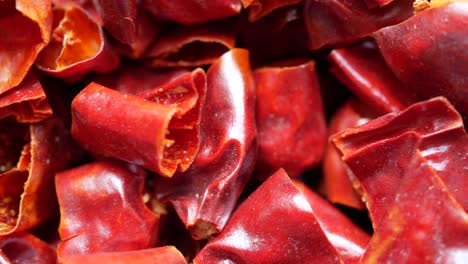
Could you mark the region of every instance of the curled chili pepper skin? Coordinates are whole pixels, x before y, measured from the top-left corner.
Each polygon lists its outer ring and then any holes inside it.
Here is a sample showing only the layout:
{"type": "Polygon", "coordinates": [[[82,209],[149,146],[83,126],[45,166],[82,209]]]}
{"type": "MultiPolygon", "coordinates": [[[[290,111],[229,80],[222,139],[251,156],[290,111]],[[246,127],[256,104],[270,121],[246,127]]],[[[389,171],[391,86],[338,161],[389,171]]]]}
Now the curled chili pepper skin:
{"type": "Polygon", "coordinates": [[[446,96],[464,118],[465,123],[468,119],[468,91],[465,86],[468,81],[468,56],[466,52],[467,44],[464,40],[468,31],[468,3],[463,2],[453,3],[443,6],[426,10],[397,25],[379,30],[373,35],[386,62],[398,78],[413,92],[426,99],[436,96],[446,96]]]}
{"type": "Polygon", "coordinates": [[[244,201],[237,209],[221,233],[209,242],[194,259],[195,264],[210,263],[308,263],[314,262],[323,263],[342,263],[337,251],[329,241],[313,213],[312,209],[305,196],[293,184],[284,170],[281,169],[271,176],[244,201]]]}
{"type": "Polygon", "coordinates": [[[182,254],[173,246],[166,246],[164,247],[160,247],[142,250],[124,251],[126,252],[99,253],[66,257],[62,259],[62,263],[71,264],[91,264],[95,263],[106,264],[128,264],[126,263],[140,264],[155,263],[186,264],[187,262],[182,254]]]}
{"type": "Polygon", "coordinates": [[[51,0],[45,0],[31,1],[25,0],[9,0],[0,2],[0,27],[2,30],[2,37],[0,40],[0,77],[0,94],[20,84],[30,69],[40,52],[50,41],[50,35],[52,28],[52,23],[51,0]]]}
{"type": "Polygon", "coordinates": [[[57,263],[57,259],[55,250],[49,245],[43,241],[31,234],[26,232],[18,232],[12,234],[0,237],[0,251],[5,257],[4,262],[0,261],[0,263],[24,263],[47,264],[53,264],[57,263]]]}
{"type": "Polygon", "coordinates": [[[200,142],[199,133],[200,110],[204,101],[206,88],[206,78],[203,70],[199,69],[180,77],[165,85],[154,89],[139,92],[138,96],[123,93],[92,83],[77,95],[72,104],[72,135],[84,148],[96,153],[120,159],[137,164],[167,177],[171,177],[177,170],[184,171],[189,167],[198,151],[200,142]]]}
{"type": "Polygon", "coordinates": [[[258,141],[259,147],[256,168],[257,173],[267,177],[280,168],[284,168],[291,177],[297,177],[305,170],[321,162],[326,140],[326,127],[318,80],[317,80],[314,61],[301,61],[291,65],[264,67],[254,71],[256,86],[256,117],[258,132],[258,141]]]}
{"type": "Polygon", "coordinates": [[[398,189],[404,179],[404,175],[412,173],[409,169],[414,152],[418,152],[421,157],[444,184],[450,193],[466,211],[467,207],[468,184],[465,179],[468,166],[468,137],[465,131],[461,117],[446,99],[440,97],[414,104],[402,112],[388,114],[359,127],[346,130],[334,136],[332,140],[343,156],[343,160],[355,176],[354,183],[359,187],[370,213],[374,228],[379,226],[382,218],[386,216],[394,199],[398,189]],[[419,141],[396,148],[392,142],[409,133],[414,135],[419,141]]]}
{"type": "Polygon", "coordinates": [[[362,0],[306,0],[304,9],[305,15],[305,21],[309,36],[309,50],[315,50],[326,47],[332,47],[337,45],[348,44],[364,38],[381,28],[401,22],[413,15],[413,0],[400,0],[394,1],[386,6],[369,9],[362,0]]]}
{"type": "Polygon", "coordinates": [[[200,239],[207,238],[221,231],[228,219],[244,187],[249,179],[254,166],[257,148],[256,141],[255,110],[255,93],[254,82],[250,67],[248,51],[243,49],[233,49],[222,56],[210,67],[207,73],[208,88],[200,126],[201,141],[199,152],[193,164],[186,172],[177,174],[170,179],[158,178],[155,182],[155,191],[158,199],[172,204],[182,221],[191,232],[193,238],[200,239]]]}
{"type": "Polygon", "coordinates": [[[158,217],[149,210],[143,202],[142,195],[145,175],[141,173],[134,173],[121,163],[109,161],[91,163],[56,174],[56,185],[61,217],[59,229],[59,233],[62,240],[58,247],[58,258],[76,255],[84,255],[102,252],[117,252],[144,249],[154,246],[157,241],[158,217]]]}
{"type": "Polygon", "coordinates": [[[249,12],[249,21],[254,22],[261,19],[262,18],[276,10],[286,6],[293,5],[302,2],[302,0],[252,0],[249,4],[248,8],[249,12]]]}
{"type": "Polygon", "coordinates": [[[120,61],[119,57],[114,53],[105,37],[104,32],[100,24],[86,11],[76,4],[68,2],[57,5],[53,8],[54,18],[53,30],[51,40],[38,57],[36,64],[38,69],[50,75],[64,80],[68,82],[76,82],[90,72],[105,73],[117,68],[120,61]]]}

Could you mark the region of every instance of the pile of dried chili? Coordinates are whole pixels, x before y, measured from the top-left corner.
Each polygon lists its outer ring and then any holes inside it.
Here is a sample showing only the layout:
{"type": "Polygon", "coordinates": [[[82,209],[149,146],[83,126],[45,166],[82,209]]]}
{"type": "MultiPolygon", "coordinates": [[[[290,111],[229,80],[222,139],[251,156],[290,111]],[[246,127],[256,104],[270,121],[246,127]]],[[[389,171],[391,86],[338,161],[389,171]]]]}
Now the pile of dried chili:
{"type": "Polygon", "coordinates": [[[182,263],[468,263],[468,98],[468,1],[462,0],[72,0],[2,0],[0,10],[0,263],[182,263]]]}

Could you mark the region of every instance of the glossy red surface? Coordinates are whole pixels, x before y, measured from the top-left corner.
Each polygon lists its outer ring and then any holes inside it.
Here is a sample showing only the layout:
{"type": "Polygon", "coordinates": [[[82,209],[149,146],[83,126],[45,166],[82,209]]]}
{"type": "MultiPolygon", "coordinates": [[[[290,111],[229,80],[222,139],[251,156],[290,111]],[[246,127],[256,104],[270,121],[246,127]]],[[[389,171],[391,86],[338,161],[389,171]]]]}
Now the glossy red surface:
{"type": "Polygon", "coordinates": [[[4,254],[4,259],[0,263],[23,263],[46,264],[53,264],[57,263],[56,254],[54,249],[49,245],[45,242],[39,239],[33,235],[26,232],[18,232],[9,235],[0,237],[0,251],[4,254]]]}
{"type": "Polygon", "coordinates": [[[209,68],[207,75],[208,89],[200,126],[201,143],[199,152],[193,164],[186,172],[178,174],[170,179],[157,179],[154,186],[158,198],[171,203],[186,227],[190,229],[194,238],[199,239],[207,238],[217,233],[222,229],[229,218],[240,195],[252,172],[256,155],[256,132],[254,111],[255,99],[255,88],[248,58],[248,51],[241,49],[233,49],[225,54],[209,68]]]}

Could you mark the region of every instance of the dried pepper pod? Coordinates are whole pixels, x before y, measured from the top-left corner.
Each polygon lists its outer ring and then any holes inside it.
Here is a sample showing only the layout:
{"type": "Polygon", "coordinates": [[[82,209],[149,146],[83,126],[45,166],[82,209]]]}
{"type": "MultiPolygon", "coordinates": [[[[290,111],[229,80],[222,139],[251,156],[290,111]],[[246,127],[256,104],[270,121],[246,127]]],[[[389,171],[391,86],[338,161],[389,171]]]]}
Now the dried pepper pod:
{"type": "Polygon", "coordinates": [[[301,2],[304,0],[251,0],[248,6],[249,8],[249,21],[253,22],[258,20],[269,14],[275,10],[285,6],[296,4],[301,2]]]}
{"type": "Polygon", "coordinates": [[[305,0],[305,21],[309,36],[309,49],[314,50],[325,47],[328,47],[350,43],[359,40],[384,27],[402,22],[413,15],[413,0],[396,0],[386,6],[369,9],[363,0],[305,0]]]}
{"type": "MultiPolygon", "coordinates": [[[[375,151],[381,153],[391,149],[397,153],[405,153],[404,157],[395,157],[385,160],[379,160],[381,166],[386,167],[391,163],[398,162],[403,170],[401,180],[394,198],[388,197],[386,201],[389,205],[387,212],[378,225],[366,251],[362,259],[362,263],[389,263],[393,262],[414,263],[463,263],[464,256],[468,253],[468,215],[452,195],[436,171],[432,169],[431,161],[427,160],[417,148],[422,143],[419,134],[412,132],[407,132],[400,136],[389,139],[383,144],[373,146],[375,151]],[[399,158],[409,158],[402,162],[399,158]]],[[[372,151],[360,155],[375,155],[372,151]]],[[[359,172],[365,173],[365,169],[359,172]]],[[[462,175],[466,176],[466,171],[462,175]]]]}
{"type": "Polygon", "coordinates": [[[154,246],[157,241],[158,217],[149,210],[143,202],[142,196],[145,174],[129,171],[125,164],[107,161],[101,161],[88,164],[69,170],[58,173],[56,177],[56,185],[61,217],[59,229],[59,233],[62,240],[58,247],[58,258],[64,258],[75,255],[84,255],[102,252],[117,252],[144,249],[154,246]]]}
{"type": "Polygon", "coordinates": [[[206,84],[206,77],[204,71],[199,68],[162,86],[149,90],[143,90],[135,96],[116,91],[94,83],[89,85],[77,95],[72,104],[72,135],[84,148],[96,153],[124,160],[144,167],[169,178],[177,171],[185,171],[193,161],[198,151],[200,142],[199,133],[200,111],[205,98],[206,84]]]}
{"type": "Polygon", "coordinates": [[[254,111],[255,99],[255,88],[249,62],[248,51],[241,49],[233,49],[225,54],[208,69],[207,76],[208,88],[205,105],[202,112],[202,117],[200,128],[201,139],[200,150],[193,164],[186,172],[177,174],[170,179],[158,178],[155,183],[155,193],[160,200],[170,202],[183,222],[191,231],[193,238],[200,239],[207,238],[221,230],[229,218],[240,194],[249,178],[254,166],[256,154],[256,132],[254,111]]]}
{"type": "Polygon", "coordinates": [[[75,82],[90,72],[96,72],[101,73],[108,72],[116,68],[119,63],[119,59],[113,52],[105,38],[103,30],[98,22],[93,19],[90,14],[76,4],[70,3],[63,3],[65,4],[55,6],[53,10],[54,18],[52,37],[50,42],[37,58],[36,65],[37,67],[48,74],[59,78],[69,82],[75,82]]]}
{"type": "Polygon", "coordinates": [[[331,69],[332,73],[356,95],[363,102],[372,108],[377,114],[385,114],[391,112],[400,111],[417,101],[417,96],[411,93],[409,89],[398,79],[387,65],[374,42],[370,40],[367,40],[354,46],[332,50],[329,56],[329,59],[333,65],[331,69]]]}
{"type": "Polygon", "coordinates": [[[468,118],[468,91],[465,86],[468,81],[468,56],[466,52],[468,45],[465,40],[468,30],[468,3],[462,1],[426,10],[400,24],[380,30],[373,35],[385,60],[398,78],[413,92],[426,99],[441,95],[447,97],[462,115],[467,122],[468,118]]]}
{"type": "MultiPolygon", "coordinates": [[[[352,185],[350,178],[352,174],[346,167],[341,158],[340,154],[332,143],[332,142],[328,140],[324,156],[323,165],[323,178],[318,189],[333,203],[337,203],[361,210],[365,209],[365,205],[361,200],[360,194],[356,193],[352,185]]],[[[348,128],[355,127],[366,123],[377,116],[372,110],[368,109],[358,101],[351,99],[341,106],[333,116],[329,124],[328,133],[329,137],[348,128]]]]}
{"type": "Polygon", "coordinates": [[[255,170],[266,178],[280,168],[284,168],[290,177],[297,177],[306,169],[320,162],[324,151],[326,140],[326,127],[322,101],[314,62],[307,60],[300,60],[294,62],[290,61],[276,66],[260,68],[254,71],[254,75],[256,86],[256,120],[258,131],[258,157],[255,170]]]}
{"type": "Polygon", "coordinates": [[[415,104],[400,113],[389,114],[374,120],[360,127],[349,129],[334,136],[332,140],[343,156],[343,159],[355,176],[354,183],[359,187],[370,213],[374,228],[378,227],[383,218],[388,214],[390,207],[405,174],[410,173],[409,169],[414,152],[418,151],[423,159],[445,184],[451,194],[466,210],[468,206],[468,183],[466,179],[468,164],[468,137],[465,131],[461,117],[447,100],[442,98],[437,98],[415,104]],[[413,145],[407,144],[397,149],[391,141],[407,133],[413,133],[420,140],[413,145]]]}
{"type": "MultiPolygon", "coordinates": [[[[395,0],[364,0],[364,1],[366,4],[369,9],[381,6],[380,7],[387,5],[395,0]]],[[[419,0],[415,0],[417,1],[419,0]]]]}
{"type": "Polygon", "coordinates": [[[165,19],[180,23],[189,25],[202,23],[226,18],[240,13],[242,6],[241,2],[238,0],[173,0],[169,2],[164,0],[143,0],[143,5],[154,15],[159,18],[165,19]]]}
{"type": "Polygon", "coordinates": [[[196,257],[193,263],[286,263],[342,263],[339,254],[327,238],[316,218],[311,207],[306,198],[292,183],[285,171],[281,169],[270,177],[241,204],[229,220],[222,232],[208,243],[196,257]]]}
{"type": "Polygon", "coordinates": [[[316,218],[327,238],[337,251],[339,254],[343,263],[360,263],[360,260],[366,248],[370,238],[370,236],[357,226],[337,209],[310,189],[300,181],[293,180],[295,187],[300,190],[307,199],[316,218]]]}
{"type": "Polygon", "coordinates": [[[191,26],[182,26],[159,37],[155,43],[144,56],[150,61],[148,64],[154,67],[189,67],[206,65],[211,64],[218,59],[221,55],[234,47],[237,33],[236,26],[236,20],[228,19],[230,20],[218,21],[214,23],[191,26]]]}
{"type": "Polygon", "coordinates": [[[2,37],[0,40],[0,77],[0,94],[20,84],[33,64],[41,50],[46,46],[50,39],[50,35],[52,28],[52,21],[51,0],[32,1],[22,0],[7,0],[0,3],[0,27],[2,30],[2,37]]]}
{"type": "Polygon", "coordinates": [[[31,124],[19,124],[7,118],[0,121],[0,136],[2,140],[0,152],[0,177],[1,181],[0,188],[0,234],[4,235],[28,229],[49,219],[56,211],[57,207],[53,179],[55,173],[70,166],[79,155],[76,146],[72,140],[68,130],[69,123],[59,112],[55,115],[43,121],[31,124]]]}
{"type": "Polygon", "coordinates": [[[138,29],[136,24],[137,16],[137,0],[93,0],[94,5],[98,13],[102,19],[104,27],[111,35],[119,41],[126,44],[130,44],[135,42],[137,37],[137,33],[138,29]]]}
{"type": "Polygon", "coordinates": [[[160,247],[148,249],[122,252],[102,253],[89,254],[87,255],[79,255],[67,257],[61,259],[62,263],[71,264],[85,264],[89,263],[112,264],[124,264],[131,263],[136,264],[159,263],[182,264],[186,264],[187,262],[182,254],[174,247],[170,246],[160,247]]]}
{"type": "Polygon", "coordinates": [[[251,53],[251,61],[254,66],[268,64],[272,62],[286,58],[305,57],[308,55],[308,45],[307,32],[305,27],[302,4],[298,4],[280,8],[262,19],[255,22],[248,21],[247,16],[242,17],[243,24],[241,30],[241,41],[246,49],[251,53]]]}
{"type": "Polygon", "coordinates": [[[43,88],[36,75],[33,71],[31,71],[18,86],[6,92],[0,94],[0,120],[8,116],[14,116],[17,122],[25,123],[28,122],[36,122],[44,119],[52,115],[52,110],[50,107],[43,88]]]}
{"type": "Polygon", "coordinates": [[[49,245],[45,242],[41,240],[33,235],[26,232],[19,232],[8,235],[0,237],[0,251],[4,254],[5,258],[5,262],[0,261],[0,263],[24,263],[47,264],[53,264],[57,263],[57,260],[55,250],[49,245]]]}

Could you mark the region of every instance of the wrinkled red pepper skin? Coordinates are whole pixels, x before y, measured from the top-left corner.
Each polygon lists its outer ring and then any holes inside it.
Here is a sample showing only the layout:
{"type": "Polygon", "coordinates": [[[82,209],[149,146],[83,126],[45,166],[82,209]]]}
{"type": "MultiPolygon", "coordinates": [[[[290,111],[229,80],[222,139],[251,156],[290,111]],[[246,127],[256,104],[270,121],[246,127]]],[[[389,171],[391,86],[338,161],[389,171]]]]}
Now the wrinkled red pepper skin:
{"type": "Polygon", "coordinates": [[[62,240],[58,247],[58,258],[76,255],[83,255],[102,252],[117,252],[144,249],[154,246],[157,241],[158,217],[147,208],[142,199],[142,194],[145,177],[143,173],[134,173],[122,164],[116,162],[105,161],[91,163],[69,170],[58,173],[56,177],[56,185],[61,217],[59,229],[59,233],[62,240]]]}
{"type": "Polygon", "coordinates": [[[72,264],[92,264],[96,263],[103,264],[126,264],[130,263],[137,264],[146,264],[150,263],[161,264],[165,263],[176,264],[186,264],[187,262],[182,254],[174,247],[170,246],[160,247],[142,250],[128,251],[124,252],[102,253],[72,256],[62,259],[63,263],[72,264]]]}
{"type": "Polygon", "coordinates": [[[116,69],[120,63],[120,59],[116,55],[105,37],[103,29],[99,23],[87,12],[79,6],[70,2],[66,2],[54,7],[53,11],[54,15],[54,21],[51,41],[39,55],[36,64],[37,68],[50,75],[64,80],[68,82],[76,82],[90,72],[104,73],[116,69]]]}
{"type": "Polygon", "coordinates": [[[383,7],[378,7],[371,9],[367,7],[363,0],[305,0],[305,21],[309,36],[309,50],[315,50],[325,47],[330,47],[350,43],[368,36],[375,31],[381,28],[401,22],[413,15],[412,0],[397,0],[383,7]]]}
{"type": "Polygon", "coordinates": [[[258,20],[262,18],[276,10],[282,7],[295,4],[302,2],[302,0],[253,0],[249,5],[249,21],[253,22],[258,20]]]}
{"type": "MultiPolygon", "coordinates": [[[[341,158],[340,154],[332,143],[327,140],[327,145],[324,156],[323,165],[323,178],[319,190],[333,203],[337,203],[361,210],[365,209],[365,205],[361,200],[360,196],[353,187],[350,179],[349,172],[341,158]]],[[[330,121],[328,131],[328,135],[331,136],[346,129],[361,125],[376,117],[376,114],[368,110],[361,106],[359,101],[351,99],[339,108],[330,121]]]]}
{"type": "Polygon", "coordinates": [[[242,49],[233,49],[225,54],[209,68],[207,75],[208,89],[206,97],[206,103],[202,111],[202,118],[200,128],[201,139],[200,150],[193,164],[186,172],[178,174],[169,180],[158,178],[155,183],[155,191],[158,199],[170,202],[183,222],[191,231],[194,238],[199,239],[207,238],[221,230],[229,218],[238,198],[249,178],[254,166],[257,148],[256,142],[255,109],[255,93],[254,82],[250,68],[248,52],[242,49]]]}
{"type": "Polygon", "coordinates": [[[20,84],[30,69],[42,49],[46,46],[50,39],[50,35],[52,28],[52,23],[51,0],[45,0],[32,1],[24,0],[7,0],[0,3],[0,27],[2,30],[2,37],[0,40],[0,74],[2,77],[0,81],[0,94],[20,84]]]}
{"type": "Polygon", "coordinates": [[[187,25],[197,24],[226,18],[240,13],[242,6],[239,0],[173,0],[169,1],[163,0],[144,0],[143,5],[154,15],[159,18],[165,19],[187,25]]]}
{"type": "Polygon", "coordinates": [[[105,28],[109,31],[112,36],[121,42],[126,44],[130,44],[136,41],[138,29],[136,25],[137,13],[137,0],[93,0],[94,5],[97,11],[101,17],[105,28]]]}
{"type": "Polygon", "coordinates": [[[0,262],[1,263],[23,263],[46,264],[53,264],[57,263],[57,259],[55,251],[52,247],[45,242],[41,240],[33,235],[26,232],[18,232],[9,235],[0,237],[0,252],[2,252],[5,257],[5,262],[0,262]]]}
{"type": "Polygon", "coordinates": [[[185,171],[194,159],[199,147],[199,130],[200,110],[204,101],[206,86],[206,78],[203,70],[199,69],[191,73],[186,74],[161,87],[148,90],[142,90],[135,96],[116,91],[93,83],[87,86],[74,100],[72,104],[72,135],[84,148],[96,153],[116,158],[137,164],[165,176],[170,177],[174,174],[176,170],[185,171]]]}
{"type": "Polygon", "coordinates": [[[361,190],[369,210],[374,227],[378,227],[382,219],[388,212],[393,200],[405,174],[412,172],[407,170],[416,150],[430,167],[434,174],[437,174],[447,187],[449,191],[465,210],[468,208],[468,182],[465,180],[468,166],[468,137],[465,131],[461,117],[446,99],[440,98],[430,100],[415,104],[400,113],[389,114],[374,120],[360,127],[350,129],[336,135],[331,139],[343,155],[343,159],[356,177],[355,182],[361,190]],[[407,144],[397,148],[391,146],[391,141],[411,132],[420,140],[413,145],[407,144]]]}
{"type": "Polygon", "coordinates": [[[391,112],[400,111],[417,101],[417,97],[399,80],[388,66],[379,51],[374,41],[367,40],[359,44],[349,47],[337,49],[333,50],[329,55],[329,59],[333,65],[331,69],[334,75],[364,103],[371,107],[376,113],[382,115],[391,112]]]}
{"type": "Polygon", "coordinates": [[[424,11],[400,24],[380,30],[374,34],[375,39],[384,58],[397,77],[413,92],[427,99],[436,96],[445,96],[452,102],[457,110],[464,116],[465,123],[468,119],[468,90],[465,86],[468,82],[468,63],[467,44],[464,40],[468,31],[468,3],[460,2],[424,11]]]}
{"type": "MultiPolygon", "coordinates": [[[[418,134],[413,132],[409,132],[387,140],[385,144],[374,146],[374,150],[379,153],[383,153],[391,149],[396,153],[405,153],[405,156],[395,156],[386,160],[379,160],[381,166],[386,167],[392,163],[399,162],[400,166],[404,166],[400,183],[394,197],[387,197],[388,209],[383,218],[379,223],[362,259],[362,263],[390,263],[394,262],[411,263],[463,263],[464,256],[468,253],[468,216],[461,206],[454,198],[447,187],[437,173],[432,168],[431,162],[423,157],[417,148],[421,140],[418,134]]],[[[365,153],[370,156],[375,153],[365,153]]]]}
{"type": "Polygon", "coordinates": [[[240,205],[230,219],[223,231],[206,245],[193,261],[197,264],[210,263],[309,263],[315,262],[320,263],[341,263],[340,257],[327,238],[316,218],[306,198],[294,185],[285,171],[281,169],[269,178],[240,205]]]}
{"type": "Polygon", "coordinates": [[[297,177],[305,170],[320,162],[324,151],[326,139],[326,127],[318,80],[316,74],[314,62],[309,61],[301,62],[290,65],[266,67],[255,70],[254,75],[256,86],[256,117],[258,132],[258,157],[255,170],[265,178],[271,175],[280,168],[284,168],[290,177],[297,177]]]}
{"type": "Polygon", "coordinates": [[[361,229],[332,205],[321,197],[300,181],[294,180],[293,182],[297,189],[299,189],[307,199],[316,218],[327,238],[337,251],[339,254],[343,263],[359,263],[361,257],[365,251],[370,238],[370,236],[361,229]]]}
{"type": "Polygon", "coordinates": [[[181,26],[160,36],[153,46],[145,53],[144,57],[150,60],[149,65],[156,68],[173,67],[191,67],[207,65],[211,64],[217,60],[221,55],[235,47],[236,41],[237,31],[236,27],[238,23],[236,19],[229,19],[200,25],[186,26],[181,26]]]}

